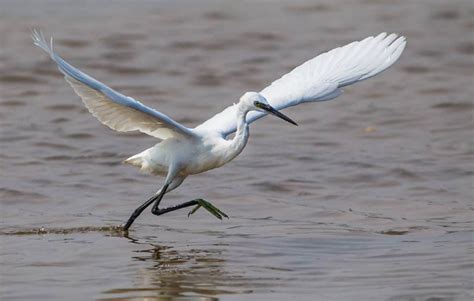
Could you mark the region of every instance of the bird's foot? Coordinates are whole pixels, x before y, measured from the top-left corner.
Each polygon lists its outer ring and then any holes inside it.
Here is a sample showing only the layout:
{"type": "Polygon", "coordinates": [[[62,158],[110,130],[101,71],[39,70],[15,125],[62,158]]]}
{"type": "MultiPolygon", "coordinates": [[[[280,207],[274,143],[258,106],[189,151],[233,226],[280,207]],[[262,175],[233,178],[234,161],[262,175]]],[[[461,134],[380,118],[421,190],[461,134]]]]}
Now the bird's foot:
{"type": "Polygon", "coordinates": [[[230,218],[227,215],[219,209],[217,208],[209,202],[202,199],[196,199],[197,205],[188,213],[188,217],[193,214],[200,208],[202,207],[208,211],[217,218],[221,220],[222,220],[222,217],[230,218]]]}

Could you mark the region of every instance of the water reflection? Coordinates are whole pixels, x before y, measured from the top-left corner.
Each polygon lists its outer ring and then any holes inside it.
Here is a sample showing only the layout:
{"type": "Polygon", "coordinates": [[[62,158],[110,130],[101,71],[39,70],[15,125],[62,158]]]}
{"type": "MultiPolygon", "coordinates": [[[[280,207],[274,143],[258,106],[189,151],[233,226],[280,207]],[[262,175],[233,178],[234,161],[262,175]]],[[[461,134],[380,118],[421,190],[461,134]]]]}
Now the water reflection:
{"type": "Polygon", "coordinates": [[[187,249],[182,246],[178,249],[170,246],[160,245],[126,236],[136,247],[132,255],[132,262],[138,263],[132,279],[133,286],[129,287],[111,289],[104,292],[107,296],[99,300],[219,300],[216,295],[242,293],[242,291],[224,287],[224,284],[228,285],[232,277],[225,271],[225,262],[222,250],[212,249],[197,249],[193,248],[187,249]]]}
{"type": "Polygon", "coordinates": [[[214,300],[232,292],[234,300],[311,300],[315,298],[355,300],[472,300],[472,169],[472,57],[474,53],[472,1],[458,0],[455,5],[441,0],[397,1],[360,0],[339,5],[337,1],[253,1],[252,8],[229,1],[141,1],[140,5],[130,1],[96,2],[93,12],[81,1],[68,1],[68,5],[57,5],[57,1],[6,1],[2,1],[0,24],[8,47],[2,48],[0,84],[1,149],[0,226],[0,300],[97,300],[214,300]],[[156,189],[160,180],[119,164],[124,158],[157,142],[140,134],[117,134],[100,125],[85,109],[47,57],[34,49],[28,36],[31,27],[39,27],[58,38],[58,51],[82,69],[115,88],[193,127],[233,102],[246,90],[261,89],[281,75],[317,53],[382,30],[393,30],[407,35],[410,43],[398,65],[379,77],[346,90],[344,96],[335,101],[290,109],[303,125],[294,130],[266,119],[252,126],[251,142],[243,155],[230,166],[195,178],[170,196],[169,203],[198,195],[220,200],[233,219],[217,224],[204,215],[182,223],[169,216],[157,222],[148,212],[128,239],[111,227],[88,227],[108,223],[121,224],[137,201],[156,189]]]}

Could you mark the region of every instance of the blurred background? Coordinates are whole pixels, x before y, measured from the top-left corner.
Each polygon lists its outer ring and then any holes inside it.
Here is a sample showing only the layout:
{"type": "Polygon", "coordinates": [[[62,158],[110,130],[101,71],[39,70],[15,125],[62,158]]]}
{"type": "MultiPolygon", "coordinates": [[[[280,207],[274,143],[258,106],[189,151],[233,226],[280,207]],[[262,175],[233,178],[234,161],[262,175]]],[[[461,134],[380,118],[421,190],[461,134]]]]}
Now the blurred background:
{"type": "Polygon", "coordinates": [[[473,285],[473,102],[474,6],[471,0],[376,1],[372,0],[296,1],[63,1],[4,0],[0,2],[0,194],[0,300],[290,300],[471,300],[473,285]],[[161,178],[140,174],[138,170],[120,162],[158,142],[147,135],[117,133],[101,125],[85,108],[48,57],[31,43],[30,32],[35,27],[55,37],[55,50],[72,64],[124,94],[129,95],[192,128],[237,100],[246,91],[258,91],[296,66],[322,52],[385,31],[406,35],[409,43],[399,62],[378,77],[345,89],[345,93],[334,101],[299,106],[284,111],[301,125],[293,127],[274,119],[263,119],[252,125],[249,144],[239,157],[224,167],[188,180],[164,199],[167,205],[203,196],[232,217],[221,222],[202,210],[187,219],[185,210],[158,217],[146,212],[137,220],[127,238],[110,230],[110,226],[124,223],[134,209],[163,185],[161,178]]]}

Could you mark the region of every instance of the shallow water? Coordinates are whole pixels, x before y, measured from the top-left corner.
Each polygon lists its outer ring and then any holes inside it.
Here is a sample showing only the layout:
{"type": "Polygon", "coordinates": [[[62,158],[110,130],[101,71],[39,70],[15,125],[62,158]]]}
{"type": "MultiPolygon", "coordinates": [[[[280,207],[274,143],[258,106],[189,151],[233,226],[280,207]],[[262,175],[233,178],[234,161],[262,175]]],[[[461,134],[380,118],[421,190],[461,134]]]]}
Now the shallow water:
{"type": "Polygon", "coordinates": [[[2,40],[0,56],[1,187],[0,256],[0,299],[5,300],[319,300],[470,300],[473,296],[473,100],[474,8],[471,1],[366,1],[311,1],[216,2],[118,1],[5,1],[0,4],[0,29],[2,40]],[[133,210],[160,187],[163,179],[145,175],[120,161],[156,143],[152,138],[137,134],[118,134],[102,126],[88,113],[45,55],[32,46],[28,30],[37,26],[55,37],[57,51],[72,63],[120,91],[162,111],[188,126],[194,126],[238,99],[247,90],[259,90],[295,66],[321,52],[382,31],[396,31],[408,36],[408,46],[399,63],[378,77],[346,89],[345,94],[334,101],[297,107],[285,111],[301,125],[297,128],[269,118],[253,124],[248,148],[234,161],[220,169],[190,179],[164,199],[167,205],[203,196],[232,217],[221,222],[201,210],[188,219],[186,210],[156,217],[145,211],[126,236],[113,227],[125,221],[133,210]]]}

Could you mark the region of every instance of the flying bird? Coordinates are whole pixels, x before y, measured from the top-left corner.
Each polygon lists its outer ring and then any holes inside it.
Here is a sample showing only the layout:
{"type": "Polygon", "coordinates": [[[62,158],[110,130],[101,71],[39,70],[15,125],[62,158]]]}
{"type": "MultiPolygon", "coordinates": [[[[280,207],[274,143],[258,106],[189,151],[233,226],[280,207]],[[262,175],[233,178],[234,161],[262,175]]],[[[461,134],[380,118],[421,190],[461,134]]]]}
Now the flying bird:
{"type": "Polygon", "coordinates": [[[197,199],[166,208],[159,207],[164,195],[180,186],[188,176],[201,173],[224,165],[240,154],[246,145],[249,137],[249,124],[269,114],[296,125],[294,121],[279,111],[302,103],[332,100],[343,93],[341,88],[377,75],[388,68],[398,60],[406,45],[406,40],[404,36],[383,33],[363,39],[329,51],[307,61],[280,78],[259,92],[245,92],[238,103],[230,106],[194,128],[188,128],[164,114],[145,105],[131,97],[123,95],[69,64],[53,50],[53,38],[47,43],[42,33],[34,30],[32,36],[35,45],[46,51],[90,112],[101,122],[110,128],[120,132],[139,131],[160,140],[157,144],[123,161],[149,173],[166,177],[163,186],[149,199],[135,210],[123,227],[126,232],[138,216],[148,207],[153,204],[151,212],[157,216],[186,207],[195,206],[188,215],[203,207],[219,219],[229,216],[204,199],[197,199]]]}

